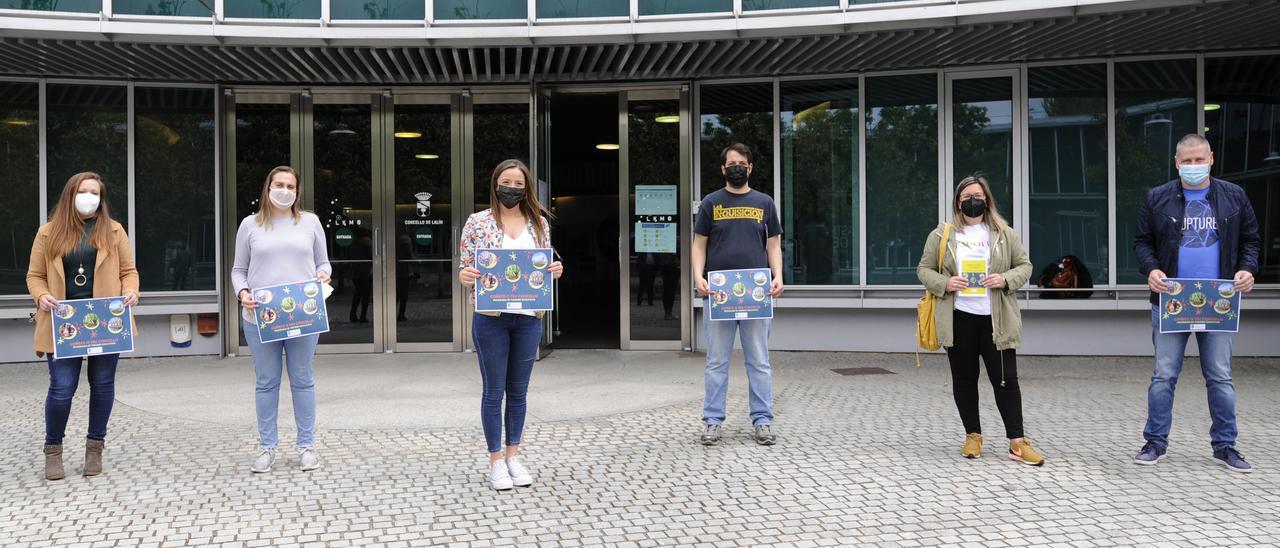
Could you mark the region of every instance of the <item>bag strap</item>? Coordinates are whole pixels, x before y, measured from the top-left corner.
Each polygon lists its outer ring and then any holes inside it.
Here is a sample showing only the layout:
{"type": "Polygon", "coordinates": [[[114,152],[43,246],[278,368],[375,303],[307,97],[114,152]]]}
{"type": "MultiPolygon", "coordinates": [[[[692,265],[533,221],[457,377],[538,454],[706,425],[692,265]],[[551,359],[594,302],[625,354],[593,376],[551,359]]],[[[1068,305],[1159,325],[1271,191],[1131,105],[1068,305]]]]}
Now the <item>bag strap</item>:
{"type": "Polygon", "coordinates": [[[939,274],[943,272],[944,259],[946,246],[952,224],[949,222],[945,224],[943,234],[939,244],[938,267],[939,274]]]}

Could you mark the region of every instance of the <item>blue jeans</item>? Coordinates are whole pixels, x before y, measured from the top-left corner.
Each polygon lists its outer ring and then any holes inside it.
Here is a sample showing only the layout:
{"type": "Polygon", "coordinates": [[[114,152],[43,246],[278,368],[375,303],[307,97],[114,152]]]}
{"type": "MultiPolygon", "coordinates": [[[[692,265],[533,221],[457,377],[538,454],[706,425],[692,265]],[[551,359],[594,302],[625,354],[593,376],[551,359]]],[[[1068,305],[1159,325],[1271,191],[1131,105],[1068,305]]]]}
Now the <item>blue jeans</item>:
{"type": "Polygon", "coordinates": [[[704,376],[705,392],[703,420],[706,424],[720,424],[724,421],[729,375],[729,361],[734,346],[735,334],[739,333],[744,354],[748,379],[750,415],[753,425],[767,425],[772,423],[772,393],[771,370],[768,351],[768,340],[772,320],[735,320],[713,321],[709,319],[708,307],[704,307],[703,312],[707,342],[707,359],[704,376]]]}
{"type": "MultiPolygon", "coordinates": [[[[65,429],[71,410],[73,397],[76,392],[84,357],[54,359],[51,353],[46,355],[50,376],[50,384],[45,402],[46,436],[45,443],[52,445],[62,444],[65,434],[65,429]]],[[[88,439],[101,441],[105,439],[108,422],[114,401],[114,385],[119,354],[88,356],[88,378],[90,389],[88,439]]]]}
{"type": "Polygon", "coordinates": [[[301,448],[313,446],[316,414],[316,400],[313,370],[313,360],[320,335],[313,335],[265,343],[261,341],[255,326],[242,321],[242,328],[253,357],[256,377],[256,392],[255,396],[257,423],[261,447],[277,447],[279,442],[277,422],[282,369],[287,366],[297,431],[296,445],[301,448]]]}
{"type": "MultiPolygon", "coordinates": [[[[1210,435],[1212,447],[1216,449],[1234,446],[1237,435],[1235,408],[1235,390],[1231,375],[1232,346],[1235,334],[1227,332],[1195,332],[1200,352],[1201,368],[1206,384],[1211,421],[1210,435]]],[[[1164,447],[1168,445],[1167,438],[1171,428],[1174,393],[1183,362],[1186,345],[1192,332],[1159,333],[1158,308],[1152,307],[1153,339],[1155,350],[1155,367],[1148,393],[1148,417],[1143,438],[1164,447]]]]}
{"type": "Polygon", "coordinates": [[[475,313],[472,333],[482,377],[483,391],[481,406],[481,418],[488,451],[492,453],[501,451],[504,416],[503,401],[505,396],[506,446],[520,445],[527,409],[527,392],[542,333],[542,321],[538,317],[518,314],[502,314],[496,317],[475,313]]]}

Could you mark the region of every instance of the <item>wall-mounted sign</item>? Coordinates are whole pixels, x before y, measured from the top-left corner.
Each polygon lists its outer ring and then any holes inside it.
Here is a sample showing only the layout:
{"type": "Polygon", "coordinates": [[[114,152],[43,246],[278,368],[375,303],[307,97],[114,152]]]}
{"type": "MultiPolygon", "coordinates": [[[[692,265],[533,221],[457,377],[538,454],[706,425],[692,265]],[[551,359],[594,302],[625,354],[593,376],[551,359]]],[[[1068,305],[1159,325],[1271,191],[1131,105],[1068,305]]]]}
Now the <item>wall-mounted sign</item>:
{"type": "Polygon", "coordinates": [[[677,253],[677,224],[673,222],[635,222],[635,252],[640,253],[677,253]]]}
{"type": "Polygon", "coordinates": [[[678,213],[677,198],[677,185],[637,185],[635,192],[635,215],[674,215],[678,213]]]}

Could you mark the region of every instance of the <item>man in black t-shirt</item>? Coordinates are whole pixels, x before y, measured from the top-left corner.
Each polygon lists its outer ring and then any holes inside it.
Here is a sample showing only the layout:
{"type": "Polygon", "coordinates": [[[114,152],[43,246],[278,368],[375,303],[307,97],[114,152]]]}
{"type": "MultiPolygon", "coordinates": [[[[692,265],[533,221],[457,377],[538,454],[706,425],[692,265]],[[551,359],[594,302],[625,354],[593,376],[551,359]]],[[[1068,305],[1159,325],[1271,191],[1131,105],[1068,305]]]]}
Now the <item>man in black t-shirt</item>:
{"type": "MultiPolygon", "coordinates": [[[[725,187],[703,198],[696,217],[691,261],[699,295],[710,294],[705,272],[729,269],[770,268],[773,280],[768,294],[775,297],[783,292],[782,272],[781,229],[774,202],[768,195],[749,189],[748,182],[752,167],[750,150],[740,142],[723,149],[721,156],[721,169],[726,181],[725,187]]],[[[730,355],[734,346],[735,334],[740,333],[749,383],[749,406],[754,438],[760,445],[773,445],[777,439],[771,431],[772,401],[771,371],[768,352],[768,341],[771,319],[709,321],[709,307],[704,304],[703,312],[707,342],[707,361],[705,371],[704,429],[700,440],[705,445],[714,445],[720,441],[720,426],[724,419],[730,355]]]]}

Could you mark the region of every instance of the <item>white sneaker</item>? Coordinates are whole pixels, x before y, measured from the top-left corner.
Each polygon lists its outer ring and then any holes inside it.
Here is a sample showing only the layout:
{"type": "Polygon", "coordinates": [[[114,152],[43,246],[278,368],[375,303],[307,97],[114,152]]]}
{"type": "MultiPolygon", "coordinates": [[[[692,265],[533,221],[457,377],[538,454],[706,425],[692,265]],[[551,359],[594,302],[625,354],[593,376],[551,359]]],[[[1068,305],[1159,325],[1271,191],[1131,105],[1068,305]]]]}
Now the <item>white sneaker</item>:
{"type": "Polygon", "coordinates": [[[506,464],[502,459],[491,463],[490,478],[491,484],[494,489],[499,491],[512,489],[513,483],[506,464]]]}
{"type": "Polygon", "coordinates": [[[320,461],[317,453],[313,447],[303,447],[299,449],[299,455],[300,469],[303,471],[311,471],[320,468],[320,461]]]}
{"type": "Polygon", "coordinates": [[[270,471],[276,459],[276,448],[272,447],[260,447],[258,455],[251,468],[252,473],[266,473],[270,471]]]}
{"type": "Polygon", "coordinates": [[[506,466],[513,485],[517,487],[528,487],[533,483],[533,479],[521,462],[519,456],[506,460],[506,466]]]}

